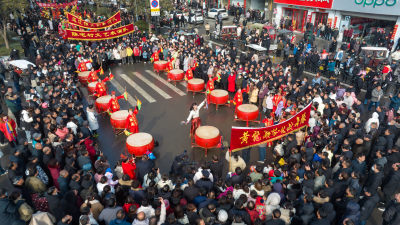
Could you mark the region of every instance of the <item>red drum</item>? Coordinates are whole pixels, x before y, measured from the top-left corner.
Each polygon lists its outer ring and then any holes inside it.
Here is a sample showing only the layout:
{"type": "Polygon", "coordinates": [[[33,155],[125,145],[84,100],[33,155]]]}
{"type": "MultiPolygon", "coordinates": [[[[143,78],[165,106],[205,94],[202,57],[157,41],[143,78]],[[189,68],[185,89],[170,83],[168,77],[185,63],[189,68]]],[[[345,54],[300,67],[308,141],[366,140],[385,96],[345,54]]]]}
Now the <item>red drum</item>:
{"type": "Polygon", "coordinates": [[[184,76],[184,71],[179,69],[175,69],[171,70],[168,74],[168,79],[169,79],[173,81],[179,81],[183,80],[184,76]]]}
{"type": "Polygon", "coordinates": [[[204,90],[204,80],[202,79],[196,78],[192,78],[194,79],[188,80],[188,84],[187,85],[188,91],[196,92],[200,92],[204,90]]]}
{"type": "Polygon", "coordinates": [[[257,106],[252,104],[243,104],[237,107],[237,117],[242,120],[247,121],[251,121],[256,120],[259,114],[259,110],[257,106]]]}
{"type": "Polygon", "coordinates": [[[227,103],[228,99],[228,92],[224,90],[218,89],[214,89],[216,90],[211,91],[210,102],[211,103],[218,105],[222,105],[227,103]]]}
{"type": "Polygon", "coordinates": [[[96,84],[99,82],[92,82],[88,84],[88,90],[90,93],[94,93],[96,88],[96,84]]]}
{"type": "Polygon", "coordinates": [[[117,111],[113,113],[112,113],[110,118],[111,124],[114,129],[125,129],[126,127],[126,120],[128,116],[128,110],[119,110],[121,111],[117,111]]]}
{"type": "Polygon", "coordinates": [[[147,150],[152,151],[154,147],[154,141],[153,136],[147,133],[139,132],[141,133],[136,133],[129,136],[126,141],[126,145],[127,149],[130,154],[134,154],[136,156],[141,156],[145,154],[147,150]]]}
{"type": "Polygon", "coordinates": [[[78,75],[78,79],[81,83],[86,85],[89,77],[90,71],[83,71],[85,72],[80,72],[78,75]]]}
{"type": "Polygon", "coordinates": [[[109,106],[110,105],[108,105],[111,98],[111,96],[109,95],[105,95],[107,96],[102,96],[96,99],[95,103],[96,107],[100,113],[101,112],[107,111],[107,110],[109,106]]]}
{"type": "Polygon", "coordinates": [[[167,66],[167,63],[169,62],[162,60],[154,62],[153,66],[155,71],[162,71],[166,70],[167,66]]]}
{"type": "Polygon", "coordinates": [[[220,143],[221,138],[219,130],[215,127],[211,126],[201,126],[197,128],[195,132],[195,143],[199,146],[207,149],[215,147],[220,143]]]}

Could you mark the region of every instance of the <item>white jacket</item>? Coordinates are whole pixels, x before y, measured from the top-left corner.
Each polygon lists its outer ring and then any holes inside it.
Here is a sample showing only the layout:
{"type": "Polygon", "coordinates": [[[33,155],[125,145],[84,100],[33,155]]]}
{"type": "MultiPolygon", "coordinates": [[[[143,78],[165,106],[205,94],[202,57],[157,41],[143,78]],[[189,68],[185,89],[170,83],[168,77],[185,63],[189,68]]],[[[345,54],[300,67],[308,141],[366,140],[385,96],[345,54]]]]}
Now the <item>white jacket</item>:
{"type": "Polygon", "coordinates": [[[87,110],[87,119],[89,124],[89,128],[92,130],[96,130],[99,129],[99,125],[97,119],[97,113],[95,112],[93,112],[89,110],[87,110]]]}
{"type": "Polygon", "coordinates": [[[376,123],[377,124],[377,128],[379,128],[379,114],[376,112],[375,111],[372,115],[372,116],[367,122],[365,126],[365,129],[367,133],[369,133],[371,129],[371,125],[372,123],[376,123]]]}

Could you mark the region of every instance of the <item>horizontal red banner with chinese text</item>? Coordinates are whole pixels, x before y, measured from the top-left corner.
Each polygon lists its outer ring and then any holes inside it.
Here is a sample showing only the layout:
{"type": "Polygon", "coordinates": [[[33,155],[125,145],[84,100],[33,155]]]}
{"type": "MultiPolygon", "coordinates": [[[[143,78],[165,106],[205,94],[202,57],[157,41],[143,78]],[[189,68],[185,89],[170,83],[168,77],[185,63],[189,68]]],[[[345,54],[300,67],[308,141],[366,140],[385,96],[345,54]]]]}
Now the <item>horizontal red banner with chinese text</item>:
{"type": "Polygon", "coordinates": [[[104,40],[116,38],[129,34],[133,32],[134,32],[134,27],[133,24],[131,24],[117,28],[105,31],[85,31],[66,29],[66,34],[65,38],[72,40],[82,40],[89,41],[104,40]]]}
{"type": "Polygon", "coordinates": [[[311,7],[324,8],[328,9],[332,8],[332,6],[333,0],[306,0],[308,1],[300,0],[274,0],[274,3],[278,3],[285,4],[301,6],[311,7]]]}
{"type": "Polygon", "coordinates": [[[72,6],[77,4],[78,0],[74,0],[74,1],[66,3],[46,3],[36,2],[36,3],[39,7],[46,8],[66,8],[68,6],[72,6]]]}
{"type": "Polygon", "coordinates": [[[84,20],[80,18],[79,17],[69,13],[67,13],[67,18],[69,23],[83,28],[92,29],[103,29],[110,26],[114,25],[120,22],[121,22],[121,18],[120,11],[105,21],[96,23],[91,23],[84,20]]]}
{"type": "Polygon", "coordinates": [[[259,128],[239,127],[232,127],[231,132],[231,138],[230,151],[237,151],[254,146],[272,141],[279,139],[308,125],[310,115],[311,107],[311,103],[301,111],[291,118],[281,123],[272,126],[259,128]]]}

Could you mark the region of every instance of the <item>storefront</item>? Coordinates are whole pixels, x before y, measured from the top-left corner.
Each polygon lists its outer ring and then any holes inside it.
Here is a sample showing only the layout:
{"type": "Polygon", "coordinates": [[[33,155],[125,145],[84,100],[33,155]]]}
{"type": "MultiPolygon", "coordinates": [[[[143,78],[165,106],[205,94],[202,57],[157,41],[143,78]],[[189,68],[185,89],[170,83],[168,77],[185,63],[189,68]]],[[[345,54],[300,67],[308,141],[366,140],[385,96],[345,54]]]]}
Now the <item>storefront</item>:
{"type": "Polygon", "coordinates": [[[336,14],[339,15],[339,36],[338,41],[347,41],[350,37],[365,40],[370,45],[379,46],[386,37],[388,37],[396,42],[400,35],[397,28],[400,24],[400,3],[396,0],[333,0],[332,10],[335,10],[336,14]]]}
{"type": "Polygon", "coordinates": [[[304,32],[307,24],[308,23],[314,24],[314,30],[320,22],[324,24],[328,23],[330,14],[332,14],[331,22],[334,15],[334,13],[330,10],[332,6],[332,0],[311,0],[307,1],[301,0],[274,0],[274,3],[276,3],[275,17],[274,22],[282,25],[282,28],[302,32],[304,32]]]}

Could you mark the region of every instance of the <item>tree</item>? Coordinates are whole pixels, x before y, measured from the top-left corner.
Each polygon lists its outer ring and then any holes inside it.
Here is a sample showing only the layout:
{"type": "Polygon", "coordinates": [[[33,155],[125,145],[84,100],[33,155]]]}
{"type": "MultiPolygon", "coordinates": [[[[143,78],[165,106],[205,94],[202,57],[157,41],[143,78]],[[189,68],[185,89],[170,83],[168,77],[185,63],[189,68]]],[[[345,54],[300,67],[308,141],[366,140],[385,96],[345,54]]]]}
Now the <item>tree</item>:
{"type": "Polygon", "coordinates": [[[7,35],[7,18],[9,18],[10,14],[23,13],[26,8],[28,5],[28,1],[24,0],[0,0],[0,33],[4,40],[6,48],[9,49],[9,45],[7,35]]]}

